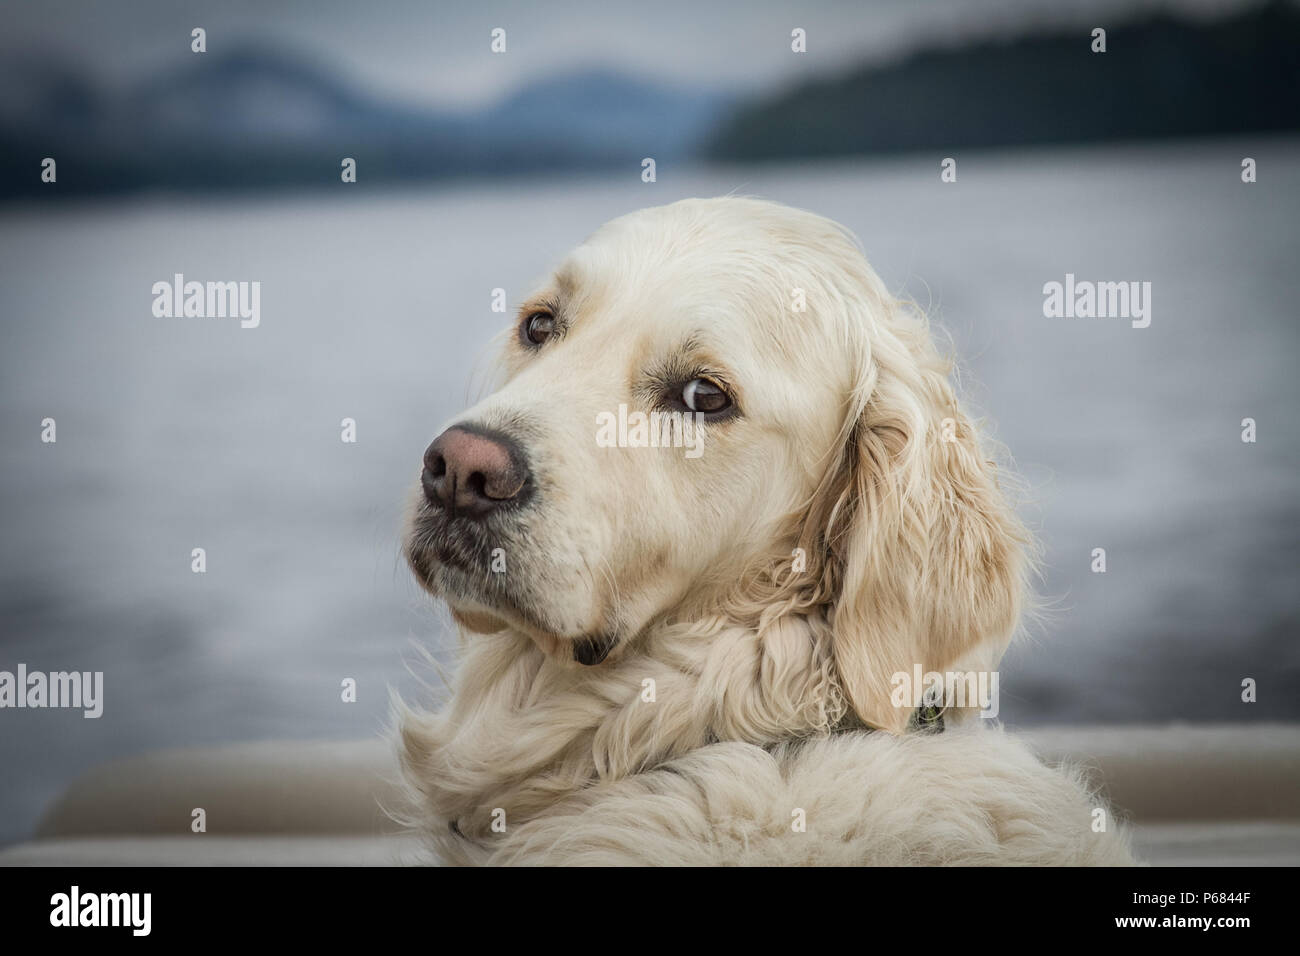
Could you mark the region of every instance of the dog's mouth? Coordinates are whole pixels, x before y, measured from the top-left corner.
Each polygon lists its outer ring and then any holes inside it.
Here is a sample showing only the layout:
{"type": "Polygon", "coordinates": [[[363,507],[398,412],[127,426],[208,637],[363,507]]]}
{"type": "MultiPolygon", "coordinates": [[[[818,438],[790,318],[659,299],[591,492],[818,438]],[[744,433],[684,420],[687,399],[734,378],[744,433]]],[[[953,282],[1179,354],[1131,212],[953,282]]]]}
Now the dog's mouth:
{"type": "Polygon", "coordinates": [[[588,666],[594,666],[603,662],[618,643],[616,636],[605,634],[597,636],[580,638],[574,641],[572,645],[573,659],[579,663],[588,666]]]}
{"type": "Polygon", "coordinates": [[[445,512],[432,510],[426,507],[416,514],[408,531],[405,549],[407,559],[420,582],[427,587],[431,587],[434,574],[439,565],[473,575],[490,573],[491,549],[479,529],[465,519],[448,517],[445,512]]]}
{"type": "Polygon", "coordinates": [[[509,573],[498,573],[494,563],[494,551],[509,551],[506,535],[494,540],[491,529],[460,517],[449,517],[443,512],[425,507],[417,511],[410,524],[404,549],[406,559],[421,586],[435,597],[446,601],[456,621],[475,633],[494,633],[513,626],[529,636],[549,655],[567,657],[586,666],[600,665],[619,644],[618,635],[604,630],[577,634],[555,623],[537,604],[535,597],[516,582],[521,581],[519,568],[512,568],[509,573]]]}

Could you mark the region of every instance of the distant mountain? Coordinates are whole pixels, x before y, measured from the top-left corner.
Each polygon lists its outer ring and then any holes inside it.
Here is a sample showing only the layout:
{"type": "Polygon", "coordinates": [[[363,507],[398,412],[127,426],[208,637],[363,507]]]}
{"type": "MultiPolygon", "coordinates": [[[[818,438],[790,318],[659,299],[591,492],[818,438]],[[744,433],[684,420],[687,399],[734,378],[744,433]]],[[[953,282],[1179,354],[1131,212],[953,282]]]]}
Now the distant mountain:
{"type": "Polygon", "coordinates": [[[602,69],[556,76],[523,89],[496,104],[472,113],[437,112],[379,100],[360,92],[313,62],[272,49],[250,48],[223,56],[193,55],[179,69],[157,76],[116,98],[101,97],[77,74],[57,66],[28,63],[9,68],[0,82],[0,198],[47,194],[39,180],[40,160],[47,155],[58,160],[58,193],[116,192],[155,187],[195,190],[337,183],[343,156],[356,158],[361,182],[519,173],[623,165],[638,171],[641,158],[675,159],[694,151],[732,101],[724,93],[681,90],[602,69]]]}
{"type": "Polygon", "coordinates": [[[714,92],[680,91],[635,80],[617,72],[605,70],[558,76],[525,88],[483,115],[482,121],[521,135],[550,136],[560,129],[589,142],[600,142],[623,151],[640,151],[643,156],[675,158],[695,146],[713,129],[731,103],[729,98],[714,92]]]}
{"type": "Polygon", "coordinates": [[[138,133],[159,140],[178,136],[204,138],[235,136],[246,142],[326,139],[379,118],[387,111],[347,88],[343,83],[309,61],[291,58],[272,50],[246,49],[216,58],[193,56],[184,68],[146,81],[113,106],[112,120],[138,133]]]}
{"type": "Polygon", "coordinates": [[[712,158],[733,161],[1090,141],[1156,138],[1300,129],[1300,11],[1294,3],[1272,2],[1224,20],[1190,23],[1162,17],[1108,27],[1106,53],[1092,53],[1090,29],[1023,37],[962,48],[924,51],[894,65],[858,69],[837,79],[807,84],[743,106],[722,126],[705,151],[712,158]]]}
{"type": "Polygon", "coordinates": [[[466,176],[484,177],[614,167],[636,170],[642,158],[756,161],[807,157],[1300,129],[1300,7],[1276,0],[1220,21],[1188,22],[1162,17],[1108,27],[1106,54],[1092,54],[1088,29],[924,51],[893,65],[868,67],[745,104],[720,91],[683,89],[605,69],[555,75],[472,112],[435,111],[376,98],[314,61],[272,47],[187,56],[176,66],[121,94],[108,94],[66,65],[30,57],[0,64],[0,199],[126,192],[153,188],[192,191],[337,185],[343,156],[357,159],[360,185],[466,176]],[[40,162],[47,155],[58,160],[57,188],[40,183],[40,162]]]}

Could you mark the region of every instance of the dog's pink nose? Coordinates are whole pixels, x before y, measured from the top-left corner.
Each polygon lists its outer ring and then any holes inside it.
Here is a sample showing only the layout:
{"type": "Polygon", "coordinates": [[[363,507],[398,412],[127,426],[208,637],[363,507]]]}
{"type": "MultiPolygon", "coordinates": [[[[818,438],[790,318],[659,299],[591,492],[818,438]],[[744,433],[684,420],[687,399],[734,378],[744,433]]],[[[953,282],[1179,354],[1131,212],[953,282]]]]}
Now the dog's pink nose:
{"type": "Polygon", "coordinates": [[[507,437],[478,430],[470,426],[455,426],[442,433],[426,450],[421,482],[426,497],[432,506],[445,508],[450,514],[460,513],[470,517],[482,517],[509,502],[517,500],[527,483],[529,475],[524,456],[517,443],[507,437]]]}

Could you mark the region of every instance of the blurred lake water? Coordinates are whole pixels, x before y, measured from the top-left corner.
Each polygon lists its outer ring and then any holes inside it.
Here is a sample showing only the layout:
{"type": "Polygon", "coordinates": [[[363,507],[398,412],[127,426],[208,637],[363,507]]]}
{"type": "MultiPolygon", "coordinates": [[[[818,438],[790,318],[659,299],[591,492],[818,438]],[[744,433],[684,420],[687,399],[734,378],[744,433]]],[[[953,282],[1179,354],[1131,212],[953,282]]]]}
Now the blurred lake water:
{"type": "Polygon", "coordinates": [[[78,205],[12,206],[0,212],[2,611],[0,669],[105,671],[104,716],[92,721],[73,711],[0,711],[0,844],[21,838],[71,777],[104,760],[153,748],[261,738],[363,737],[383,730],[388,684],[418,698],[421,688],[404,669],[418,641],[448,657],[449,624],[411,582],[397,549],[402,501],[439,426],[476,398],[491,361],[490,339],[508,318],[490,311],[491,289],[505,287],[512,312],[533,281],[604,220],[643,206],[739,191],[815,210],[852,227],[889,287],[915,297],[954,338],[972,397],[1033,489],[1026,516],[1042,537],[1051,620],[1010,653],[1002,672],[1002,717],[1010,723],[1298,719],[1300,533],[1296,275],[1300,249],[1300,140],[1264,140],[960,156],[957,183],[940,184],[939,157],[765,167],[659,169],[659,183],[642,184],[636,163],[625,176],[478,184],[371,193],[361,184],[289,198],[147,199],[78,205]],[[235,319],[155,319],[151,286],[181,272],[189,279],[261,281],[261,327],[244,330],[235,319]],[[1123,319],[1045,319],[1042,286],[1070,273],[1080,279],[1152,282],[1151,327],[1137,330],[1123,319]],[[1241,157],[1259,161],[1259,183],[1240,182],[1241,157]],[[57,444],[40,443],[42,418],[57,419],[57,444]],[[1258,680],[1258,704],[1241,704],[1241,681],[1258,680]],[[342,418],[357,420],[358,443],[340,442],[342,418]],[[207,574],[190,572],[194,547],[207,549],[207,574]],[[356,678],[358,702],[341,702],[340,682],[356,678]],[[1095,547],[1107,549],[1107,573],[1090,573],[1095,547]],[[1257,443],[1239,439],[1245,417],[1258,421],[1257,443]]]}

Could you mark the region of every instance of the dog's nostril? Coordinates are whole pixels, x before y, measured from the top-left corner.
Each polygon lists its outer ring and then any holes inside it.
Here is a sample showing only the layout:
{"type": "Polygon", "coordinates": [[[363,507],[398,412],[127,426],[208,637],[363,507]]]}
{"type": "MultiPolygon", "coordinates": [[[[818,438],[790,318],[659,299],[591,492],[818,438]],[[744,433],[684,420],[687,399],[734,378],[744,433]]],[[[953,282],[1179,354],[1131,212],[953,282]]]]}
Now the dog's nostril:
{"type": "Polygon", "coordinates": [[[465,480],[466,489],[475,496],[481,498],[486,498],[493,497],[488,494],[487,487],[487,478],[482,472],[472,472],[465,480]]]}
{"type": "Polygon", "coordinates": [[[447,460],[436,440],[426,451],[423,457],[423,467],[426,478],[433,479],[441,479],[447,474],[447,460]]]}

